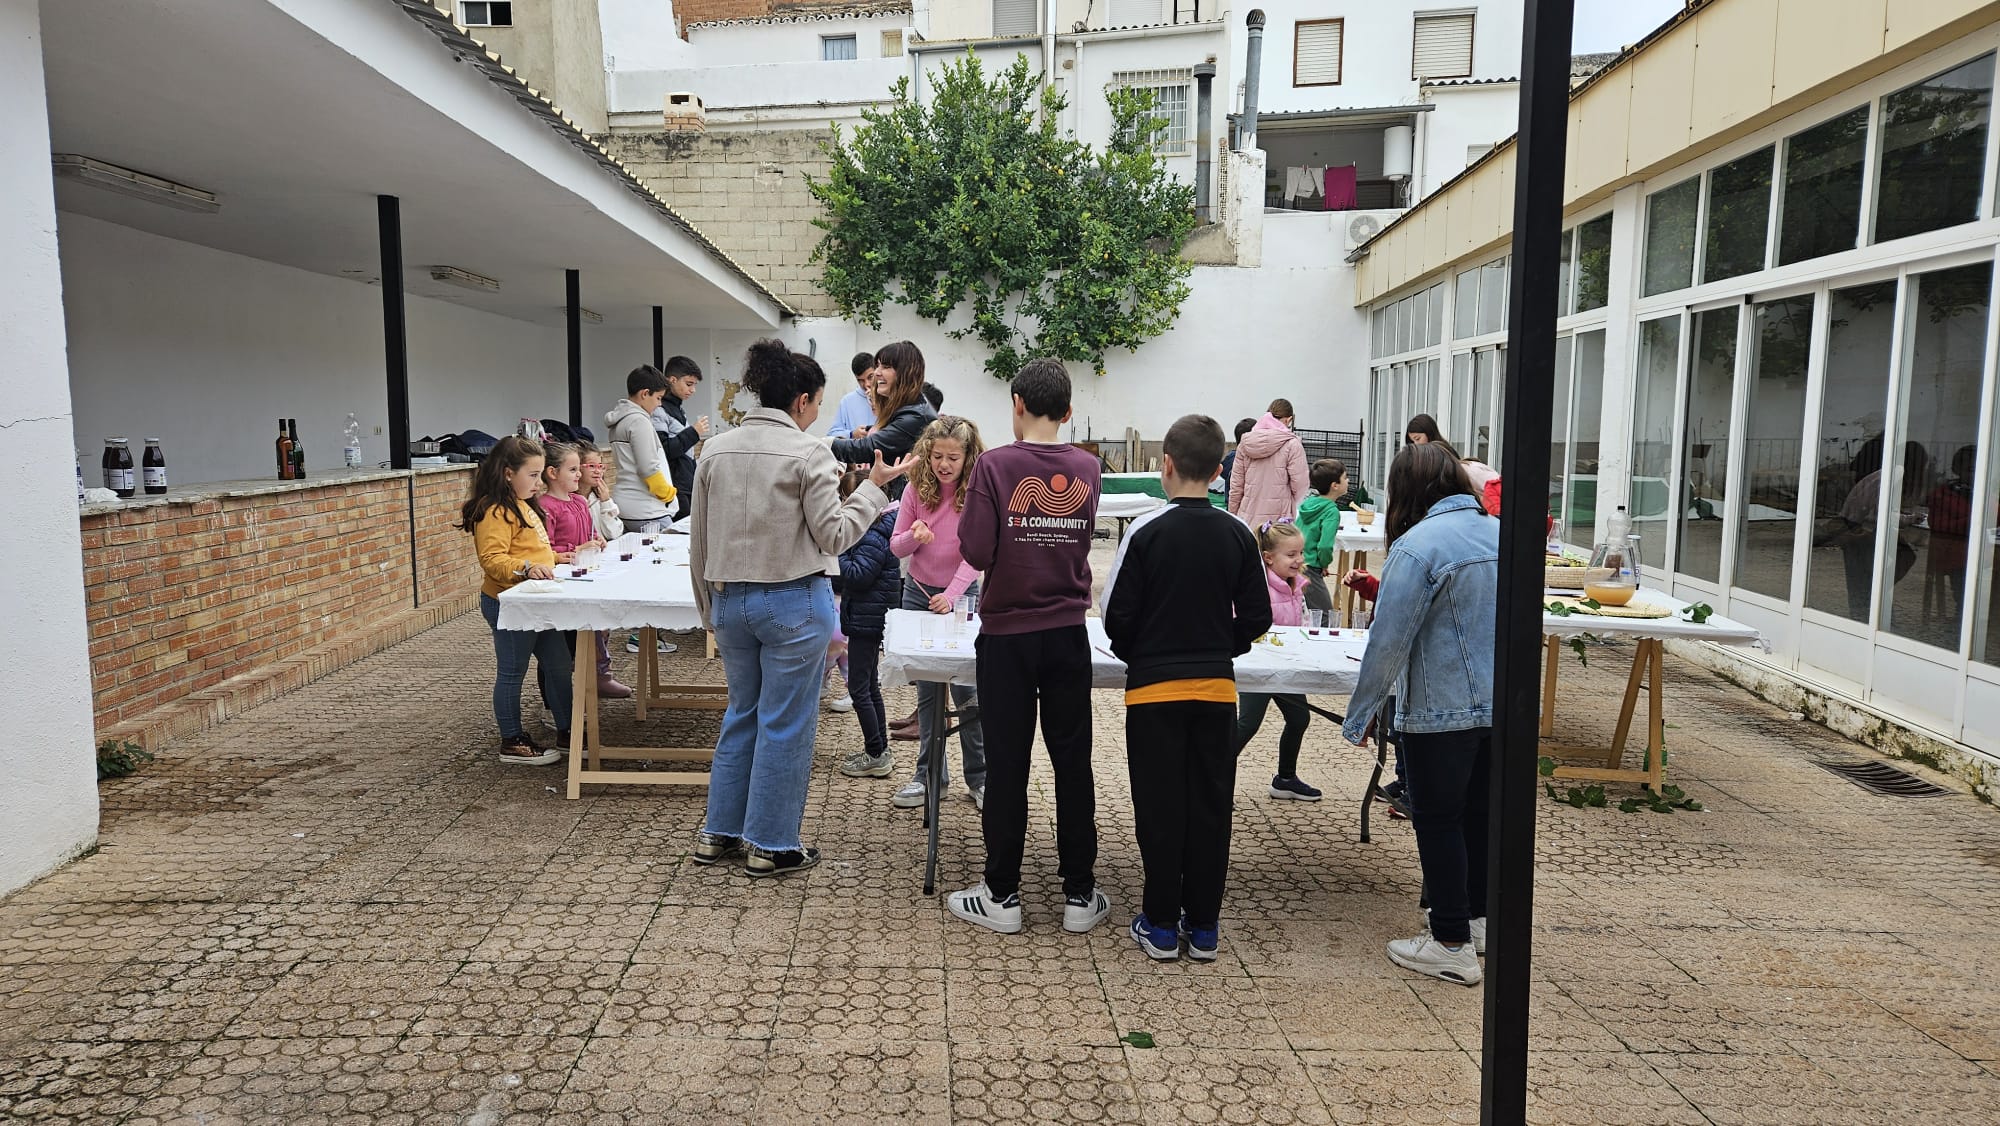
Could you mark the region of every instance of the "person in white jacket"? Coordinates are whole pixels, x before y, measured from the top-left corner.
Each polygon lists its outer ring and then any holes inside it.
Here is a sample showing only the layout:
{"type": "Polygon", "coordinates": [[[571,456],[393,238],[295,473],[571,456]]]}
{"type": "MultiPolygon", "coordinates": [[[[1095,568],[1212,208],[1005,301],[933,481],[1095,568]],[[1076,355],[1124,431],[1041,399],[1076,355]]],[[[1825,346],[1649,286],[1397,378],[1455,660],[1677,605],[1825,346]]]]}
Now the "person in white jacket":
{"type": "Polygon", "coordinates": [[[642,365],[627,375],[628,394],[607,413],[606,422],[616,462],[613,496],[626,531],[660,531],[670,525],[677,492],[669,477],[669,465],[652,420],[652,411],[660,406],[668,391],[666,375],[650,365],[642,365]]]}

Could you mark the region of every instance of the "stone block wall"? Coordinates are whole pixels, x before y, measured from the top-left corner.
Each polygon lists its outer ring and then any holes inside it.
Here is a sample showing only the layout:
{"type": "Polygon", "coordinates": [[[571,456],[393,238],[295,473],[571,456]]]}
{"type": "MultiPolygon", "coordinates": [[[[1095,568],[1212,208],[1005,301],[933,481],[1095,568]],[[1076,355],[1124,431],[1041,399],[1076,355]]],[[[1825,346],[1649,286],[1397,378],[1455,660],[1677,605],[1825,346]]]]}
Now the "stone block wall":
{"type": "Polygon", "coordinates": [[[449,528],[468,482],[464,471],[341,482],[246,496],[200,497],[85,514],[81,530],[95,720],[99,738],[132,738],[147,743],[201,729],[246,706],[262,702],[470,607],[480,582],[467,535],[449,528]],[[413,596],[411,516],[416,514],[417,595],[413,596]]]}
{"type": "Polygon", "coordinates": [[[811,223],[823,212],[807,190],[804,175],[825,176],[831,164],[819,147],[832,138],[827,129],[758,132],[674,133],[615,133],[604,139],[611,154],[760,281],[800,312],[810,315],[833,315],[832,303],[816,285],[820,268],[809,260],[823,233],[811,223]]]}

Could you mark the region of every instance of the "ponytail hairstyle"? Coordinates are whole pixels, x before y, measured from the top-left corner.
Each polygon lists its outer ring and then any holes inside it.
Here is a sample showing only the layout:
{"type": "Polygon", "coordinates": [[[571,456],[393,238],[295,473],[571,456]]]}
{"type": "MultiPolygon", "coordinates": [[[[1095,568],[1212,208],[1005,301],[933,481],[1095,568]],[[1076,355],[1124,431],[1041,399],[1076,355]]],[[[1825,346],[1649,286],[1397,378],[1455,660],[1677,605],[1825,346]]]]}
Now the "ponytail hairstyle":
{"type": "Polygon", "coordinates": [[[557,442],[552,440],[542,443],[546,461],[540,478],[544,493],[549,491],[549,474],[560,466],[568,456],[577,455],[581,462],[582,449],[578,444],[557,442]]]}
{"type": "Polygon", "coordinates": [[[1268,521],[1256,529],[1256,539],[1260,553],[1268,553],[1282,550],[1283,544],[1292,539],[1303,540],[1303,534],[1292,518],[1287,517],[1272,521],[1268,521]]]}
{"type": "Polygon", "coordinates": [[[1393,461],[1388,481],[1389,500],[1387,510],[1386,545],[1392,549],[1396,541],[1423,519],[1437,502],[1451,496],[1464,495],[1483,505],[1455,453],[1439,441],[1406,445],[1393,461]]]}
{"type": "Polygon", "coordinates": [[[747,351],[742,386],[756,395],[761,406],[787,412],[801,395],[809,396],[825,387],[827,377],[815,359],[793,351],[780,340],[766,339],[753,343],[747,351]]]}
{"type": "Polygon", "coordinates": [[[886,367],[894,371],[895,379],[876,404],[878,426],[885,425],[898,411],[923,399],[925,380],[925,363],[922,353],[914,343],[906,340],[888,344],[874,354],[877,367],[886,367]]]}
{"type": "Polygon", "coordinates": [[[954,491],[953,511],[963,512],[970,476],[985,448],[976,426],[968,419],[956,416],[941,416],[928,424],[913,447],[913,462],[908,472],[909,483],[924,506],[934,509],[942,502],[942,484],[930,467],[930,457],[934,444],[941,440],[956,440],[964,452],[963,465],[954,491]]]}
{"type": "MultiPolygon", "coordinates": [[[[529,460],[545,458],[544,445],[533,439],[517,436],[501,438],[475,471],[470,495],[461,510],[461,521],[454,527],[470,533],[489,511],[497,507],[519,527],[526,527],[528,519],[508,480],[508,474],[521,469],[529,460]]],[[[538,519],[543,516],[539,506],[532,498],[526,503],[538,519]]]]}

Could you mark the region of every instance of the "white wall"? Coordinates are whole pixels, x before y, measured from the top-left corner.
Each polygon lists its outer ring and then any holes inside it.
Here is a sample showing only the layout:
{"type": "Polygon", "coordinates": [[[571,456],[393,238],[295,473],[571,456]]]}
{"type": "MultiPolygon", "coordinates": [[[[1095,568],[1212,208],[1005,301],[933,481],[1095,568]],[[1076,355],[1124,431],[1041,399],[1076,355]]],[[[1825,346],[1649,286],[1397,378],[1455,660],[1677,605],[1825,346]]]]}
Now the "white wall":
{"type": "Polygon", "coordinates": [[[722,110],[764,107],[888,102],[894,82],[909,73],[907,58],[875,59],[846,62],[783,61],[716,66],[706,65],[615,73],[611,78],[611,112],[653,114],[652,126],[657,129],[667,93],[692,92],[699,95],[710,115],[722,110]]]}
{"type": "Polygon", "coordinates": [[[695,27],[689,29],[687,41],[703,66],[721,66],[771,62],[802,61],[822,63],[829,68],[839,68],[844,62],[822,59],[822,38],[852,36],[856,39],[857,61],[882,58],[881,31],[911,26],[909,12],[843,18],[695,27]]]}
{"type": "Polygon", "coordinates": [[[1514,134],[1518,125],[1519,85],[1510,83],[1490,86],[1456,87],[1433,87],[1425,92],[1425,99],[1436,105],[1435,111],[1419,116],[1420,153],[1417,157],[1418,199],[1431,193],[1468,167],[1467,150],[1472,145],[1494,145],[1514,134]]]}
{"type": "Polygon", "coordinates": [[[671,0],[597,0],[607,68],[615,70],[641,70],[687,65],[696,58],[693,48],[678,36],[671,0]]]}
{"type": "Polygon", "coordinates": [[[0,754],[0,896],[27,883],[88,848],[96,839],[99,811],[93,750],[93,718],[79,530],[70,457],[72,400],[64,352],[64,325],[37,0],[0,0],[0,97],[10,108],[0,128],[0,259],[8,265],[0,280],[0,467],[11,486],[0,492],[0,517],[10,540],[42,565],[15,564],[0,571],[0,607],[4,607],[10,643],[0,650],[0,680],[25,707],[15,708],[0,754]]]}
{"type": "MultiPolygon", "coordinates": [[[[1197,267],[1190,276],[1191,294],[1173,328],[1133,353],[1113,352],[1101,378],[1084,365],[1072,365],[1076,438],[1122,439],[1127,425],[1156,441],[1174,420],[1187,413],[1208,413],[1229,429],[1238,418],[1260,414],[1274,397],[1291,398],[1304,428],[1354,429],[1365,410],[1367,379],[1367,321],[1352,305],[1353,269],[1342,261],[1338,215],[1299,213],[1267,216],[1264,265],[1257,269],[1197,267]]],[[[812,336],[830,378],[823,433],[837,398],[853,387],[845,362],[852,352],[904,338],[916,342],[926,357],[927,374],[946,394],[945,411],[973,418],[989,442],[1011,441],[1011,408],[1006,385],[983,372],[984,352],[975,341],[949,339],[943,327],[917,317],[905,306],[891,306],[880,332],[834,320],[799,319],[791,329],[795,348],[812,336]]]]}
{"type": "MultiPolygon", "coordinates": [[[[1520,63],[1522,6],[1519,0],[1485,0],[1476,4],[1433,0],[1405,0],[1333,7],[1320,0],[1262,0],[1254,5],[1267,14],[1262,46],[1259,111],[1265,113],[1408,104],[1417,101],[1418,86],[1411,73],[1415,13],[1476,7],[1473,78],[1517,77],[1520,63]],[[1333,18],[1344,18],[1342,82],[1331,86],[1293,86],[1293,48],[1297,21],[1333,18]]],[[[1251,5],[1237,5],[1230,18],[1231,56],[1242,60],[1248,42],[1243,20],[1251,5]]]]}
{"type": "MultiPolygon", "coordinates": [[[[183,484],[260,477],[274,473],[272,449],[277,417],[296,417],[311,468],[339,465],[345,416],[354,411],[363,425],[366,464],[388,459],[380,289],[152,235],[66,212],[60,216],[64,301],[70,340],[69,391],[79,406],[60,455],[66,475],[70,449],[82,451],[88,475],[109,435],[145,438],[161,437],[172,481],[183,484]]],[[[523,416],[562,418],[567,414],[565,335],[561,326],[534,325],[427,298],[408,301],[412,437],[476,428],[503,435],[523,416]]],[[[603,412],[623,391],[624,374],[651,356],[650,331],[585,326],[585,424],[601,434],[603,412]]],[[[684,338],[697,348],[707,334],[684,338]]]]}

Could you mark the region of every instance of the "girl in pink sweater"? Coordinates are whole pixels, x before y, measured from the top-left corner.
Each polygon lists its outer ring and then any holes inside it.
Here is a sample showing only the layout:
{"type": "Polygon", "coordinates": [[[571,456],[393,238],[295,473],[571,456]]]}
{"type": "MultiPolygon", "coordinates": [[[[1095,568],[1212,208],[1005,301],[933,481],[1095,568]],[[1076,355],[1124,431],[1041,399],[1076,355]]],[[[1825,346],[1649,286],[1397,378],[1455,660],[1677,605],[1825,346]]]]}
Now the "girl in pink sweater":
{"type": "MultiPolygon", "coordinates": [[[[927,424],[913,450],[914,459],[891,541],[892,554],[906,561],[902,608],[948,615],[961,595],[977,601],[979,572],[964,561],[959,548],[958,527],[965,500],[964,486],[984,448],[974,423],[956,416],[942,416],[927,424]]],[[[952,702],[964,716],[959,728],[964,779],[972,800],[983,809],[986,766],[983,735],[973,686],[951,685],[952,702]]],[[[891,803],[900,808],[917,808],[925,803],[931,741],[932,705],[941,684],[918,683],[920,751],[913,780],[896,791],[891,803]]]]}
{"type": "MultiPolygon", "coordinates": [[[[1303,695],[1242,692],[1236,734],[1238,755],[1257,732],[1271,703],[1276,703],[1283,719],[1277,772],[1270,784],[1269,795],[1275,799],[1320,801],[1322,792],[1297,777],[1297,762],[1311,714],[1303,695]]],[[[1304,537],[1289,518],[1262,524],[1255,532],[1264,561],[1274,627],[1303,625],[1304,601],[1304,537]]]]}
{"type": "MultiPolygon", "coordinates": [[[[545,491],[539,502],[545,515],[549,539],[559,562],[574,562],[577,551],[588,546],[604,547],[588,494],[582,491],[586,456],[596,463],[592,484],[593,491],[602,478],[602,454],[593,447],[583,447],[551,442],[544,444],[547,455],[542,480],[545,491]]],[[[610,675],[606,633],[597,631],[600,698],[627,698],[633,690],[610,675]]],[[[575,633],[564,632],[574,657],[575,633]]]]}

